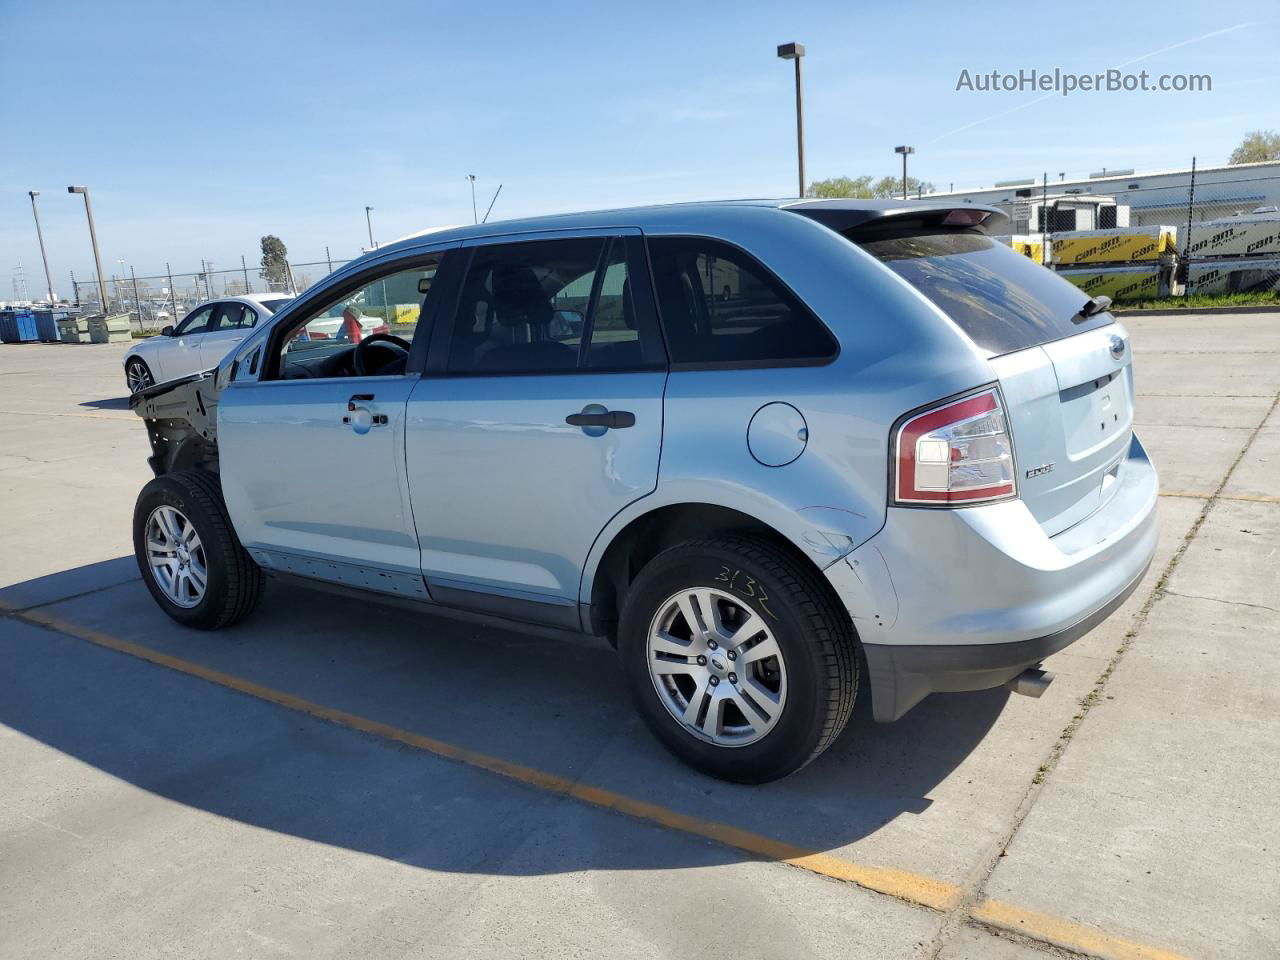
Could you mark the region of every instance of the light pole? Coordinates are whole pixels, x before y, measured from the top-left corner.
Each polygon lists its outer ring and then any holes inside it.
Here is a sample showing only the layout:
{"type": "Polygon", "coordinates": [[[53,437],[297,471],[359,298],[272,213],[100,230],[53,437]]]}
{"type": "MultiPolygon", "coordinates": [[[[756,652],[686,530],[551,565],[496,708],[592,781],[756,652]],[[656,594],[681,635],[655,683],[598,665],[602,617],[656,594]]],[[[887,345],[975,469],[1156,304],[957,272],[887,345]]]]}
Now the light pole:
{"type": "Polygon", "coordinates": [[[465,177],[470,183],[471,195],[473,210],[473,223],[478,223],[478,217],[475,194],[475,186],[476,176],[473,174],[469,174],[465,177]]]}
{"type": "Polygon", "coordinates": [[[51,309],[55,304],[55,298],[41,228],[36,200],[40,191],[29,191],[42,258],[43,265],[46,276],[47,287],[49,302],[51,309]]]}
{"type": "Polygon", "coordinates": [[[915,152],[914,147],[904,145],[895,147],[895,152],[902,155],[903,161],[902,187],[904,200],[908,199],[907,156],[915,152]]]}
{"type": "Polygon", "coordinates": [[[376,249],[376,243],[374,242],[371,223],[371,210],[374,209],[370,206],[366,205],[365,208],[369,239],[370,249],[376,249]]]}
{"type": "Polygon", "coordinates": [[[799,43],[793,42],[777,46],[777,54],[778,58],[793,60],[795,72],[796,113],[799,197],[803,198],[805,194],[804,131],[803,122],[803,105],[801,61],[805,53],[805,47],[799,43]]]}
{"type": "Polygon", "coordinates": [[[101,308],[104,314],[108,313],[109,309],[98,246],[94,221],[88,188],[84,186],[67,186],[68,193],[83,195],[93,250],[100,296],[101,308]]]}

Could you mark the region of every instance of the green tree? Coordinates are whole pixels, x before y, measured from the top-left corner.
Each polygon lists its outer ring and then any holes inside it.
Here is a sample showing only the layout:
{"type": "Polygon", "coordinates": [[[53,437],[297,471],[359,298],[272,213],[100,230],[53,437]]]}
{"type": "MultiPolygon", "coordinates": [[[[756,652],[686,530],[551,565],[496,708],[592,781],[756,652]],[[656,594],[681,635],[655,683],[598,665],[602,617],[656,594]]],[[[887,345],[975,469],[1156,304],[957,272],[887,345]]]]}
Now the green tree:
{"type": "MultiPolygon", "coordinates": [[[[868,175],[853,178],[847,177],[839,177],[813,182],[805,193],[808,198],[893,198],[902,196],[902,180],[900,176],[886,176],[876,180],[868,175]]],[[[919,193],[928,193],[934,189],[933,184],[908,176],[907,180],[908,196],[914,197],[919,193]]]]}
{"type": "Polygon", "coordinates": [[[806,192],[806,197],[817,198],[872,198],[871,186],[872,176],[862,176],[856,178],[838,177],[812,182],[806,192]]]}
{"type": "Polygon", "coordinates": [[[262,254],[260,276],[273,286],[283,288],[288,287],[287,247],[277,236],[267,235],[260,239],[262,254]]]}
{"type": "Polygon", "coordinates": [[[1280,160],[1280,134],[1270,130],[1257,130],[1247,134],[1239,145],[1232,152],[1229,158],[1229,164],[1239,164],[1280,160]]]}

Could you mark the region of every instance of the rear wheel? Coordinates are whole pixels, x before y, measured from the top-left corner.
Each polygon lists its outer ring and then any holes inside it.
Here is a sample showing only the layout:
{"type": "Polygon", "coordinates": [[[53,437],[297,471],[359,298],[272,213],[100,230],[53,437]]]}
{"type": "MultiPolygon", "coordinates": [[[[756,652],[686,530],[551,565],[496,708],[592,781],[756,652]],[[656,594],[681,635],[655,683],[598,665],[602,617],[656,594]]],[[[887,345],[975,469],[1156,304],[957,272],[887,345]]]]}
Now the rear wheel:
{"type": "Polygon", "coordinates": [[[154,378],[146,362],[136,357],[130,359],[127,363],[125,369],[127,383],[130,393],[135,393],[154,384],[154,378]]]}
{"type": "Polygon", "coordinates": [[[687,542],[665,551],[645,566],[628,593],[621,620],[619,650],[636,705],[653,732],[678,758],[713,776],[745,783],[760,783],[786,776],[813,760],[836,739],[849,718],[857,688],[857,660],[851,623],[826,582],[791,555],[764,541],[728,538],[687,542]]]}
{"type": "Polygon", "coordinates": [[[258,604],[263,588],[263,574],[244,549],[232,527],[224,505],[218,475],[206,471],[190,470],[156,477],[144,487],[134,508],[134,551],[143,580],[157,603],[171,618],[185,625],[203,629],[219,629],[241,620],[258,604]]]}

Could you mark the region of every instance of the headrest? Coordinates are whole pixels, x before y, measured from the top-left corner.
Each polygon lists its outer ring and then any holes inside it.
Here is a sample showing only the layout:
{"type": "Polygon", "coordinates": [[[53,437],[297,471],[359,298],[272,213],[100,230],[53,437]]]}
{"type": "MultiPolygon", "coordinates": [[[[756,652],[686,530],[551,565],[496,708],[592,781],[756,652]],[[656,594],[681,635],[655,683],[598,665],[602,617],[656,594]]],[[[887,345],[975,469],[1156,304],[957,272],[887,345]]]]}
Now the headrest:
{"type": "Polygon", "coordinates": [[[531,267],[515,264],[501,264],[494,267],[491,278],[493,304],[497,321],[504,326],[518,326],[526,324],[541,326],[551,323],[553,311],[549,298],[531,267]]]}

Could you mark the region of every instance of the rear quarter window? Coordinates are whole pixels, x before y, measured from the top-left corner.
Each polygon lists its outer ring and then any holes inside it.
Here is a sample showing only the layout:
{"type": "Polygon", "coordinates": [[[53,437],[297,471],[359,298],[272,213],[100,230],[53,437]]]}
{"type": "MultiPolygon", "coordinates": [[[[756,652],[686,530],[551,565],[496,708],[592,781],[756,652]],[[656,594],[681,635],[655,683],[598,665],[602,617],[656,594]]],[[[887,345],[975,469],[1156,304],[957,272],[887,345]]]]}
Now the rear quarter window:
{"type": "Polygon", "coordinates": [[[1078,334],[1114,322],[1106,311],[1084,319],[1078,315],[1090,296],[1050,270],[983,234],[956,232],[875,239],[851,239],[939,307],[976,345],[994,355],[1011,353],[1078,334]]]}
{"type": "Polygon", "coordinates": [[[672,363],[706,365],[778,365],[825,362],[837,354],[838,344],[817,317],[763,265],[740,249],[704,237],[654,237],[647,241],[662,323],[672,363]]]}

